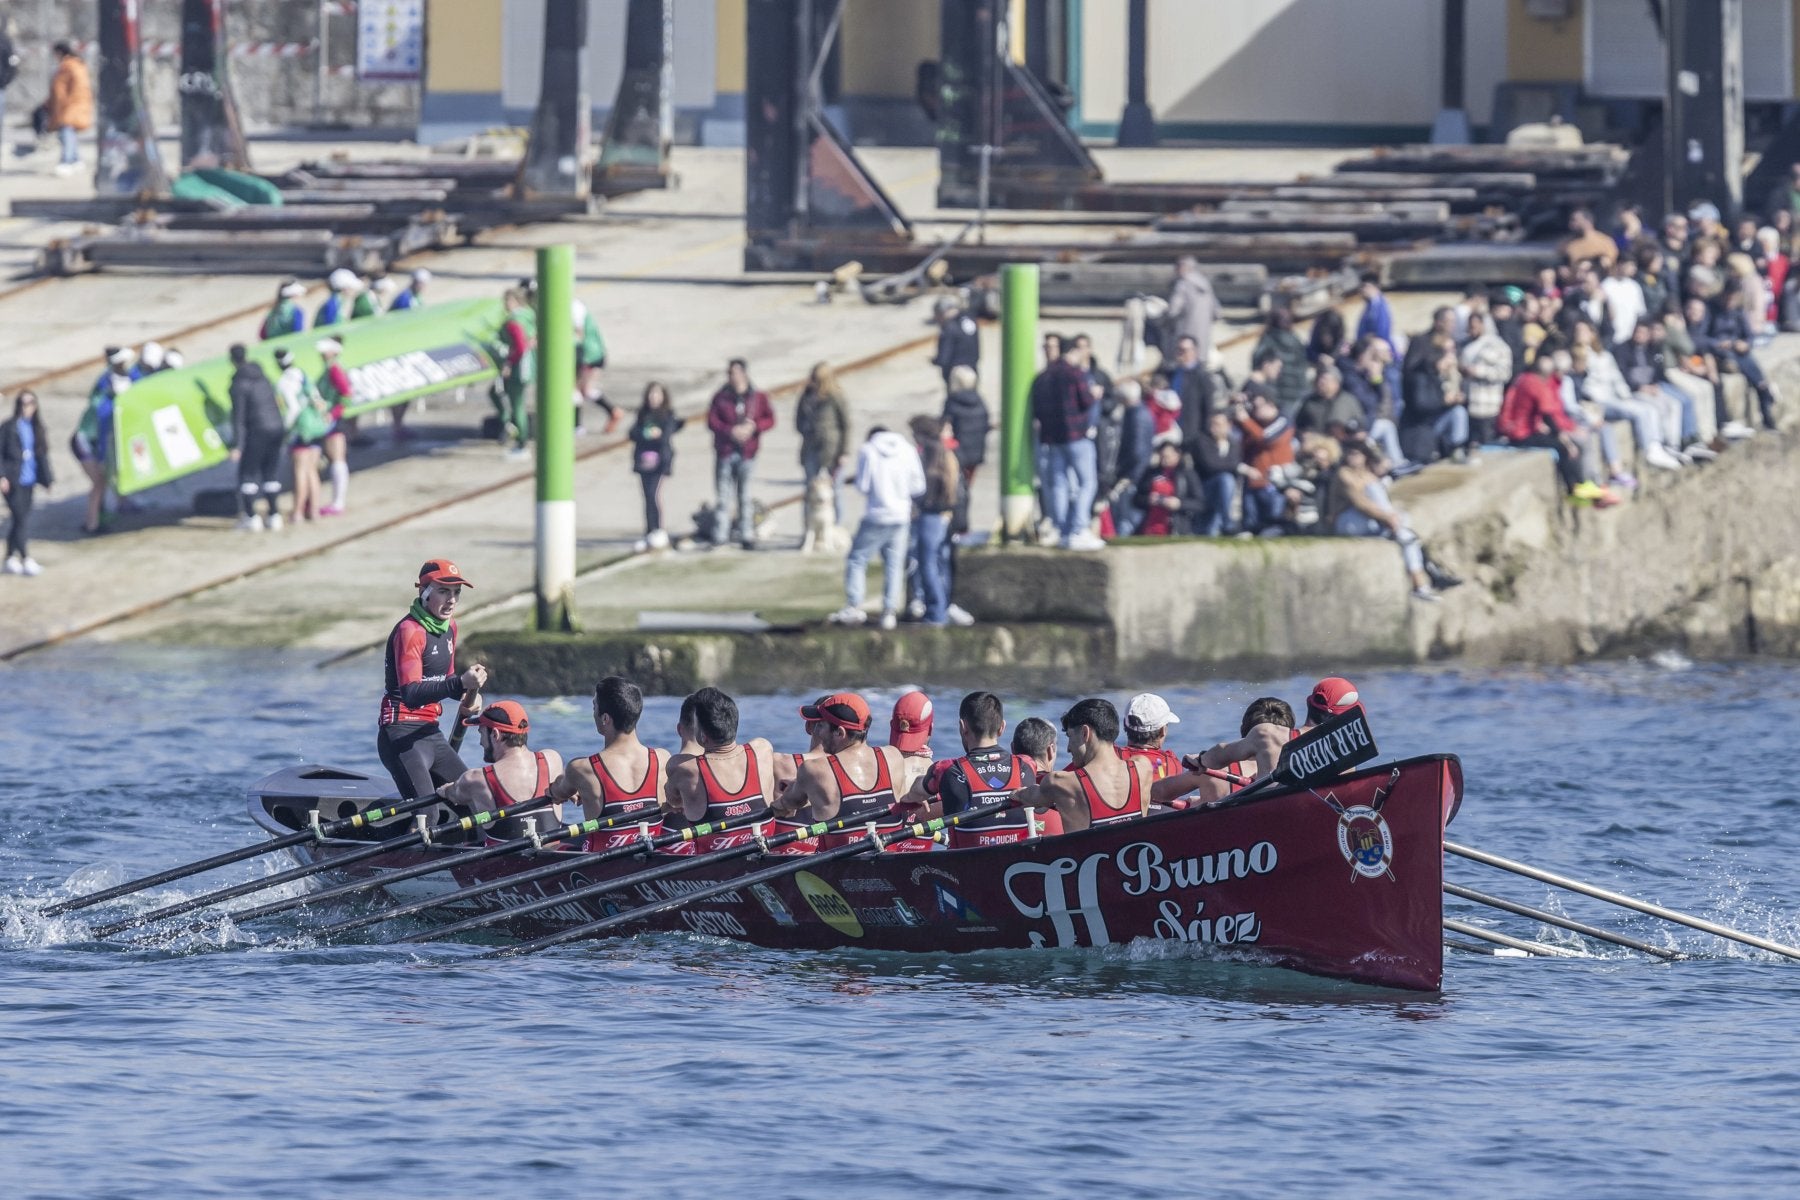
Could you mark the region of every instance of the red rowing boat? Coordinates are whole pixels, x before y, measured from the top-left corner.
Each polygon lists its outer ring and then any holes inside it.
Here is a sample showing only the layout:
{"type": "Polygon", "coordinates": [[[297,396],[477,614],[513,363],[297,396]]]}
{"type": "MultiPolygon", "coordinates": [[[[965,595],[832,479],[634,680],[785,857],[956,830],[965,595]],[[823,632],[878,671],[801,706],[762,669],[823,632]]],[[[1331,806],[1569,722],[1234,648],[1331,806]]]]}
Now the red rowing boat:
{"type": "MultiPolygon", "coordinates": [[[[966,850],[871,854],[830,862],[647,918],[635,928],[711,935],[776,948],[943,952],[1121,945],[1144,939],[1201,944],[1215,954],[1380,986],[1435,991],[1442,985],[1442,837],[1462,798],[1462,771],[1455,756],[1437,755],[1369,767],[1319,785],[1261,792],[1243,799],[1026,843],[966,850]]],[[[566,860],[566,871],[423,912],[424,919],[447,921],[511,908],[642,871],[647,862],[674,861],[660,854],[597,863],[580,851],[544,848],[501,856],[394,883],[381,891],[397,902],[414,901],[566,860]]],[[[355,771],[312,766],[292,768],[261,780],[249,793],[250,814],[261,827],[278,836],[306,827],[315,809],[324,823],[376,806],[388,798],[386,783],[355,771]]],[[[498,927],[511,936],[540,937],[750,874],[772,861],[757,857],[707,865],[703,859],[678,876],[601,892],[516,917],[498,927]]],[[[469,848],[441,845],[406,847],[321,874],[331,884],[370,880],[469,848]]],[[[304,862],[322,862],[368,846],[368,839],[322,839],[291,849],[304,862]]],[[[446,810],[426,814],[429,826],[455,819],[446,810]]],[[[375,835],[411,829],[404,819],[375,835]]]]}

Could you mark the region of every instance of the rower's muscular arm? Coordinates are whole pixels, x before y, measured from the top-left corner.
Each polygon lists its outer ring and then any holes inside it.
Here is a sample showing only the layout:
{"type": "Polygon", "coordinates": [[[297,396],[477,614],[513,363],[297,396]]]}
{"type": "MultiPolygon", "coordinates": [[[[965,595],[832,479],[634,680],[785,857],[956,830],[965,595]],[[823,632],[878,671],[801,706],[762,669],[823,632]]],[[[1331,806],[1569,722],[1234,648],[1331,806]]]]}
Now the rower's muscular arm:
{"type": "Polygon", "coordinates": [[[667,790],[671,812],[677,812],[691,822],[701,822],[706,814],[706,800],[696,764],[697,758],[693,756],[684,756],[670,764],[667,790]]]}
{"type": "Polygon", "coordinates": [[[1021,806],[1029,810],[1053,809],[1061,816],[1065,832],[1079,832],[1089,827],[1090,819],[1079,785],[1071,772],[1052,771],[1043,776],[1038,783],[1016,793],[1021,806]]]}
{"type": "Polygon", "coordinates": [[[489,793],[482,772],[478,769],[466,772],[459,778],[444,785],[439,790],[439,795],[448,802],[462,805],[476,811],[489,807],[489,793]]]}
{"type": "Polygon", "coordinates": [[[1253,758],[1257,764],[1257,778],[1266,777],[1273,769],[1283,747],[1290,738],[1292,731],[1282,726],[1265,723],[1253,727],[1246,736],[1236,741],[1220,743],[1204,751],[1200,758],[1201,766],[1217,769],[1227,769],[1234,763],[1253,758]]]}
{"type": "Polygon", "coordinates": [[[588,759],[583,758],[572,761],[565,772],[553,779],[549,788],[549,794],[558,801],[581,800],[585,814],[591,816],[595,814],[587,811],[590,803],[598,798],[597,780],[588,759]]]}

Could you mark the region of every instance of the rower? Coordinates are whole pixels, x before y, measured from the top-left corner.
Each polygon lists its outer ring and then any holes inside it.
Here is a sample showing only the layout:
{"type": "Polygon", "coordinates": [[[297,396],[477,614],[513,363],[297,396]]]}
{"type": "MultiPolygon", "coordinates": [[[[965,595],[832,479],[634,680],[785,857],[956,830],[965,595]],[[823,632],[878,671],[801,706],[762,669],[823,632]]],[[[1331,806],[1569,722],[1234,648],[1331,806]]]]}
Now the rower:
{"type": "Polygon", "coordinates": [[[1121,758],[1114,745],[1120,723],[1116,708],[1104,699],[1090,698],[1076,703],[1061,719],[1068,742],[1071,764],[1068,770],[1050,772],[1033,785],[1018,793],[1023,806],[1033,809],[1051,808],[1061,816],[1064,830],[1071,833],[1139,818],[1148,812],[1151,790],[1150,768],[1146,761],[1121,758]]]}
{"type": "MultiPolygon", "coordinates": [[[[808,750],[804,752],[777,752],[774,758],[774,769],[776,782],[775,794],[778,799],[793,783],[804,760],[819,753],[824,723],[814,720],[803,720],[803,728],[810,738],[808,750]]],[[[826,698],[822,697],[814,703],[814,707],[826,698]]]]}
{"type": "Polygon", "coordinates": [[[1261,697],[1251,702],[1242,717],[1239,740],[1220,743],[1183,761],[1184,771],[1155,782],[1151,795],[1155,803],[1166,803],[1190,793],[1198,793],[1189,806],[1216,802],[1272,771],[1286,743],[1299,735],[1291,706],[1277,697],[1261,697]]]}
{"type": "MultiPolygon", "coordinates": [[[[893,746],[869,747],[867,737],[872,719],[866,702],[854,693],[834,693],[817,704],[802,707],[801,716],[824,724],[820,755],[803,763],[794,785],[781,800],[782,814],[801,823],[843,820],[874,826],[877,832],[892,832],[904,824],[896,809],[895,781],[904,778],[905,767],[900,751],[893,746]]],[[[852,824],[853,832],[821,835],[817,849],[833,849],[865,835],[852,824]]]]}
{"type": "MultiPolygon", "coordinates": [[[[474,812],[493,812],[546,795],[563,765],[555,750],[532,751],[529,747],[529,717],[521,705],[512,701],[497,701],[462,722],[479,728],[485,766],[469,770],[439,789],[439,795],[448,802],[460,805],[474,812]]],[[[503,820],[488,828],[491,837],[506,839],[524,836],[534,827],[541,832],[561,822],[560,805],[552,805],[536,814],[503,820]]]]}
{"type": "Polygon", "coordinates": [[[738,743],[739,710],[734,700],[717,688],[705,687],[684,699],[679,720],[685,742],[691,735],[698,753],[685,753],[670,760],[667,793],[672,809],[678,808],[690,824],[729,822],[727,831],[708,834],[672,848],[671,853],[700,854],[743,846],[765,832],[774,786],[773,749],[764,738],[738,743]],[[735,786],[723,781],[737,779],[735,786]]]}
{"type": "Polygon", "coordinates": [[[889,745],[901,753],[904,770],[903,775],[896,777],[896,795],[906,795],[916,781],[932,768],[933,760],[929,744],[934,724],[933,706],[928,696],[921,691],[915,690],[903,694],[896,700],[891,715],[889,745]]]}
{"type": "Polygon", "coordinates": [[[1182,764],[1175,754],[1164,747],[1168,726],[1180,722],[1162,696],[1152,693],[1143,693],[1133,697],[1128,706],[1124,724],[1128,744],[1118,752],[1126,759],[1141,759],[1150,765],[1152,780],[1161,780],[1182,771],[1182,764]]]}
{"type": "Polygon", "coordinates": [[[1353,683],[1341,677],[1328,677],[1318,681],[1306,700],[1307,722],[1297,730],[1295,737],[1336,716],[1342,715],[1360,702],[1359,692],[1353,683]]]}
{"type": "MultiPolygon", "coordinates": [[[[953,816],[970,808],[991,803],[1036,782],[1036,771],[1029,759],[1001,748],[998,741],[1005,728],[1002,701],[991,692],[979,691],[965,696],[959,707],[959,732],[965,752],[961,757],[936,762],[913,785],[906,797],[906,804],[919,810],[921,816],[953,816]]],[[[1013,808],[954,827],[947,834],[950,849],[1007,844],[1035,836],[1032,815],[1022,808],[1013,808]]]]}
{"type": "Polygon", "coordinates": [[[666,750],[644,746],[635,733],[644,706],[641,690],[623,677],[609,674],[596,684],[592,705],[594,726],[605,742],[600,752],[571,762],[567,770],[550,785],[550,794],[560,800],[580,799],[585,820],[636,819],[637,826],[621,826],[589,834],[583,848],[592,853],[633,845],[662,834],[669,758],[666,750]],[[635,786],[625,785],[621,780],[637,780],[635,786]]]}
{"type": "MultiPolygon", "coordinates": [[[[1011,746],[1012,753],[1026,760],[1038,779],[1053,771],[1057,737],[1056,727],[1042,718],[1033,716],[1024,719],[1015,728],[1011,746]]],[[[1053,809],[1032,813],[1035,837],[1057,836],[1063,832],[1060,815],[1053,809]]]]}
{"type": "Polygon", "coordinates": [[[377,752],[404,799],[428,796],[439,786],[459,778],[467,768],[438,728],[444,699],[466,698],[462,717],[470,716],[469,698],[476,700],[489,675],[479,663],[458,674],[455,662],[456,626],[452,618],[464,587],[472,587],[448,559],[431,559],[420,568],[417,584],[418,595],[406,616],[395,625],[385,646],[385,688],[380,710],[377,752]]]}

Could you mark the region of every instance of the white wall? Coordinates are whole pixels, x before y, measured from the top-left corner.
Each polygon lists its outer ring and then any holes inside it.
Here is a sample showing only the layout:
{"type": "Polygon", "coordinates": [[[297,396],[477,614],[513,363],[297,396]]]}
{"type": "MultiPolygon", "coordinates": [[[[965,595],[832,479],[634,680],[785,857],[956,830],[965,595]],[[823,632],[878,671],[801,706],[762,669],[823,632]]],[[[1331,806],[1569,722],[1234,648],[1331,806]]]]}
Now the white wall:
{"type": "MultiPolygon", "coordinates": [[[[1442,4],[1437,0],[1150,0],[1148,59],[1150,102],[1159,120],[1202,123],[1429,124],[1438,110],[1441,91],[1442,4]]],[[[1084,0],[1082,112],[1087,121],[1116,121],[1125,101],[1127,0],[1084,0]]],[[[1493,86],[1505,76],[1506,6],[1499,0],[1475,0],[1467,6],[1466,96],[1472,120],[1485,123],[1491,110],[1493,86]]]]}

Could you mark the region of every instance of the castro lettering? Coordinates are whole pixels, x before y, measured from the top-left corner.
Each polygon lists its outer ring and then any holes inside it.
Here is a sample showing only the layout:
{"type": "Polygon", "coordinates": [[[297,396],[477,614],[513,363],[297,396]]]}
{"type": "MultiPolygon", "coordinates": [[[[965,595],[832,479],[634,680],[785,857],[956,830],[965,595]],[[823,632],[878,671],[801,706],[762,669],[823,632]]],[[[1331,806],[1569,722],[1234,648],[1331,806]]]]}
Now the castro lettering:
{"type": "Polygon", "coordinates": [[[724,937],[745,937],[748,933],[735,916],[723,912],[682,910],[681,917],[683,923],[689,930],[699,933],[724,937]]]}

